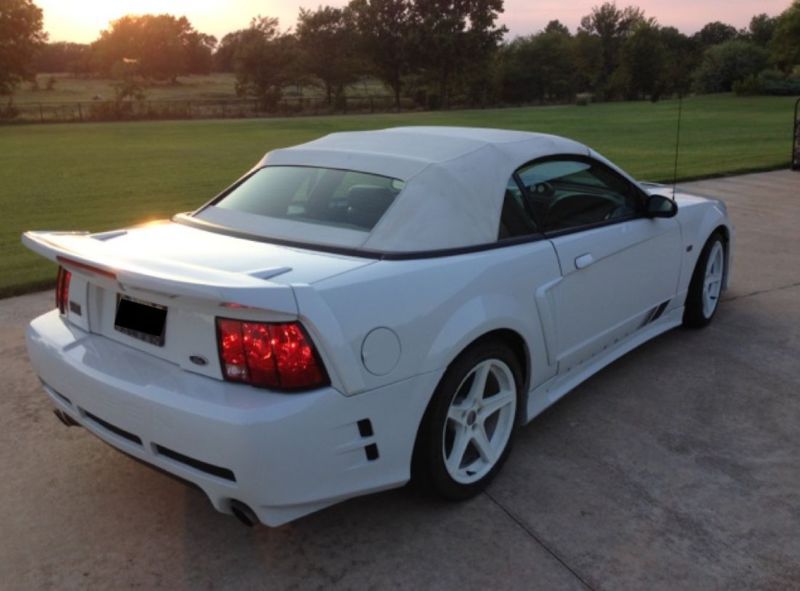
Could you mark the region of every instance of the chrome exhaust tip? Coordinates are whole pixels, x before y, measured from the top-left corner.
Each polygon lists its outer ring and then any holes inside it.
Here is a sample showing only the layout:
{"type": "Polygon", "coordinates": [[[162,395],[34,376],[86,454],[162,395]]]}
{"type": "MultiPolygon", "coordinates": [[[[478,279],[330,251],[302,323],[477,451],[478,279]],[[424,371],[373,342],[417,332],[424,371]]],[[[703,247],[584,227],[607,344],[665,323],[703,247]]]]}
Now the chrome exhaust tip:
{"type": "Polygon", "coordinates": [[[240,501],[236,500],[230,500],[230,509],[234,516],[244,525],[248,527],[252,527],[260,523],[260,521],[253,510],[248,506],[240,501]]]}
{"type": "Polygon", "coordinates": [[[53,412],[57,419],[63,424],[67,427],[82,426],[77,422],[69,415],[63,411],[59,409],[54,409],[53,412]]]}

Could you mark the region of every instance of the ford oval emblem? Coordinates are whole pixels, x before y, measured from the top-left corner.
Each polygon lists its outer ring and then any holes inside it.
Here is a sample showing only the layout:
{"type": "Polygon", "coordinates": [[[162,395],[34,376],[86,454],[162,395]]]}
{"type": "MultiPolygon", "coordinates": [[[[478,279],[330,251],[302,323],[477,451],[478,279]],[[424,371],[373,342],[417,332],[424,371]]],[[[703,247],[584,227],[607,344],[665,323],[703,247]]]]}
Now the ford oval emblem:
{"type": "Polygon", "coordinates": [[[207,365],[208,361],[205,357],[198,355],[191,355],[190,357],[190,361],[195,364],[200,366],[204,366],[207,365]]]}

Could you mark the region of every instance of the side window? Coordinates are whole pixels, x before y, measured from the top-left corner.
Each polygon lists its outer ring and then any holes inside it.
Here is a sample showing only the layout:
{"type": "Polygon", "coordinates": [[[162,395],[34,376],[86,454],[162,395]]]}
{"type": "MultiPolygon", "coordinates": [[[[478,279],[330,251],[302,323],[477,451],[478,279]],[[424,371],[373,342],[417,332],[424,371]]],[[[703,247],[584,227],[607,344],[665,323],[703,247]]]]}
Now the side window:
{"type": "Polygon", "coordinates": [[[533,219],[526,208],[524,196],[519,186],[512,176],[507,184],[501,215],[499,234],[499,239],[511,238],[533,234],[539,231],[533,219]]]}
{"type": "Polygon", "coordinates": [[[526,189],[530,209],[544,231],[556,231],[585,226],[607,221],[632,217],[637,214],[641,206],[639,194],[628,181],[603,165],[582,159],[564,158],[535,163],[520,169],[517,173],[526,189]]]}

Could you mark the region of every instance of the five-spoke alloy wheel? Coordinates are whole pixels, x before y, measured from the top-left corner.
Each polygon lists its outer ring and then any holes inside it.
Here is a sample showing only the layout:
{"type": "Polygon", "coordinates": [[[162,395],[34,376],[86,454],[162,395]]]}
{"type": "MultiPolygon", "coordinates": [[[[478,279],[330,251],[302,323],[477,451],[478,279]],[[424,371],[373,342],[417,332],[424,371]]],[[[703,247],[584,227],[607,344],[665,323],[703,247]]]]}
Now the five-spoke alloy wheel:
{"type": "Polygon", "coordinates": [[[449,408],[442,439],[442,451],[448,473],[457,482],[468,484],[478,481],[490,471],[504,450],[513,430],[517,398],[516,383],[511,368],[499,359],[488,359],[475,366],[455,392],[449,408]]]}
{"type": "Polygon", "coordinates": [[[519,359],[504,342],[491,340],[478,343],[467,349],[447,370],[431,402],[422,425],[415,452],[415,469],[441,495],[450,499],[466,499],[483,490],[507,457],[516,426],[522,376],[519,359]]]}
{"type": "Polygon", "coordinates": [[[684,325],[694,328],[704,327],[711,322],[717,310],[725,278],[726,253],[723,237],[718,233],[714,233],[706,243],[698,259],[690,284],[685,306],[684,325]]]}
{"type": "Polygon", "coordinates": [[[703,313],[706,318],[711,318],[716,310],[721,292],[723,278],[724,262],[724,251],[721,242],[714,241],[709,257],[707,261],[703,286],[703,313]]]}

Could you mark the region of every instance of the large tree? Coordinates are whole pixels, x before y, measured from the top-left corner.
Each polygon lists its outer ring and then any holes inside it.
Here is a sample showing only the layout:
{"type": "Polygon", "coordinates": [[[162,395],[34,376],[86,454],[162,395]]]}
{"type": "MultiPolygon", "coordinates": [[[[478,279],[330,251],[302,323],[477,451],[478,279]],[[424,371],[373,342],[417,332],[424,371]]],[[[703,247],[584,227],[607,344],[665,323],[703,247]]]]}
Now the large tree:
{"type": "Polygon", "coordinates": [[[693,36],[695,40],[703,49],[735,39],[738,35],[736,28],[731,25],[719,21],[715,21],[705,25],[702,29],[693,36]]]}
{"type": "Polygon", "coordinates": [[[773,37],[769,45],[772,59],[780,67],[789,73],[795,66],[800,65],[800,0],[795,0],[787,10],[779,16],[773,37]]]}
{"type": "Polygon", "coordinates": [[[217,42],[216,37],[193,30],[184,37],[184,56],[186,69],[189,74],[206,74],[210,73],[213,67],[213,52],[217,42]]]}
{"type": "Polygon", "coordinates": [[[410,72],[413,43],[411,39],[412,25],[412,6],[410,0],[351,0],[349,7],[353,12],[355,20],[360,52],[368,59],[376,76],[392,89],[396,109],[400,109],[400,98],[405,76],[410,72]]]}
{"type": "Polygon", "coordinates": [[[575,61],[572,52],[572,40],[569,33],[559,28],[550,27],[543,32],[526,37],[518,37],[503,49],[503,76],[502,95],[505,100],[516,103],[534,101],[564,101],[572,98],[575,90],[575,61]]]}
{"type": "Polygon", "coordinates": [[[46,35],[42,30],[42,10],[30,0],[0,0],[0,94],[4,95],[12,93],[17,85],[22,81],[31,78],[33,74],[31,66],[37,49],[46,41],[46,35]]]}
{"type": "Polygon", "coordinates": [[[567,36],[571,36],[569,28],[558,20],[550,20],[543,31],[546,33],[560,33],[567,36]]]}
{"type": "Polygon", "coordinates": [[[611,78],[620,63],[621,47],[625,41],[639,25],[647,21],[641,8],[630,6],[620,9],[612,2],[607,2],[599,6],[595,6],[590,14],[581,19],[580,31],[599,37],[602,51],[602,69],[599,75],[598,85],[601,91],[608,91],[611,78]]]}
{"type": "Polygon", "coordinates": [[[418,59],[428,77],[438,88],[438,95],[442,105],[448,107],[451,87],[454,81],[461,81],[466,68],[482,61],[488,66],[490,58],[506,31],[505,26],[496,26],[496,21],[503,8],[503,0],[415,0],[413,7],[414,36],[418,59]]]}
{"type": "Polygon", "coordinates": [[[601,81],[604,77],[603,44],[599,37],[584,30],[579,30],[572,40],[572,57],[574,64],[575,82],[578,92],[586,92],[595,93],[599,91],[601,81]]]}
{"type": "Polygon", "coordinates": [[[615,81],[626,99],[639,99],[649,96],[654,101],[658,99],[663,91],[666,65],[667,61],[667,50],[662,40],[659,27],[649,22],[641,22],[621,46],[620,65],[614,75],[615,81]]]}
{"type": "Polygon", "coordinates": [[[300,52],[301,68],[322,82],[325,92],[328,105],[332,104],[333,95],[342,96],[346,85],[356,81],[361,73],[362,67],[357,51],[354,16],[349,8],[336,8],[325,6],[313,11],[301,8],[296,27],[296,35],[300,52]]]}
{"type": "Polygon", "coordinates": [[[167,14],[159,15],[128,15],[112,22],[110,28],[102,32],[99,39],[92,44],[92,50],[96,66],[102,73],[110,74],[115,65],[124,60],[136,60],[139,64],[139,71],[143,76],[154,79],[175,81],[180,74],[197,73],[209,71],[211,63],[211,52],[216,42],[214,37],[197,32],[186,17],[177,17],[167,14]]]}
{"type": "Polygon", "coordinates": [[[762,47],[767,47],[773,37],[778,21],[778,17],[771,17],[766,14],[760,14],[753,17],[750,22],[748,29],[748,36],[749,40],[762,47]]]}
{"type": "Polygon", "coordinates": [[[234,72],[234,58],[236,51],[240,44],[247,35],[248,29],[241,29],[225,34],[217,46],[213,56],[213,66],[216,71],[227,72],[234,72]]]}
{"type": "Polygon", "coordinates": [[[281,32],[278,27],[278,19],[260,16],[252,19],[249,29],[241,30],[234,56],[234,68],[236,75],[236,92],[241,96],[254,96],[260,100],[264,108],[273,108],[281,98],[283,87],[296,77],[295,65],[297,53],[294,36],[281,32]]]}
{"type": "Polygon", "coordinates": [[[660,31],[660,39],[666,51],[666,61],[663,80],[663,90],[665,94],[677,94],[682,96],[688,93],[691,87],[691,79],[692,73],[699,63],[702,56],[696,49],[696,43],[690,38],[674,27],[662,27],[660,31]]]}

